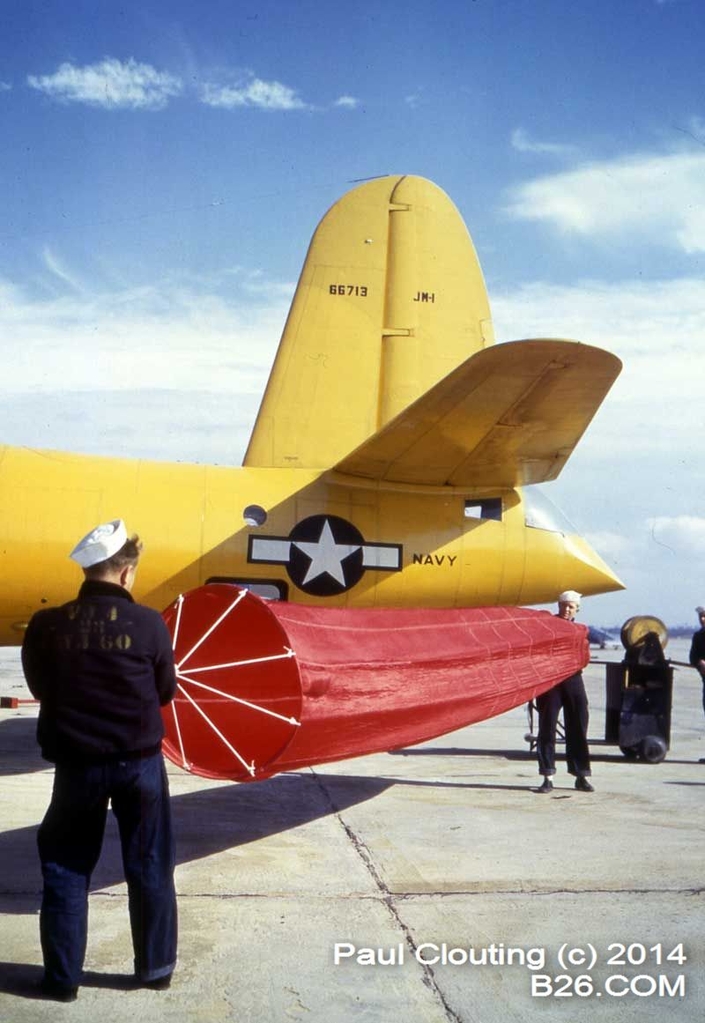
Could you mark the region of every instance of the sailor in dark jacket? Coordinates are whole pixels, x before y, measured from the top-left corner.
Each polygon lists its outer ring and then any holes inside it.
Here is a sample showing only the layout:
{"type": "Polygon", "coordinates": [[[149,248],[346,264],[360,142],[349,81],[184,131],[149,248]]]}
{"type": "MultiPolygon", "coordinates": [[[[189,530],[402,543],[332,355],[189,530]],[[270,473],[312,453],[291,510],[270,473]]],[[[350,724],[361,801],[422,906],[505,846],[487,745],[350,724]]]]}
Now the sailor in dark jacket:
{"type": "Polygon", "coordinates": [[[703,682],[703,708],[705,712],[705,607],[699,606],[696,608],[701,628],[693,634],[692,639],[689,658],[689,663],[698,670],[703,682]]]}
{"type": "MultiPolygon", "coordinates": [[[[588,778],[591,774],[590,758],[587,737],[589,718],[589,708],[582,673],[578,672],[537,697],[538,723],[537,753],[539,773],[543,775],[543,784],[535,791],[548,794],[553,788],[552,777],[556,771],[555,753],[556,735],[559,712],[563,709],[567,770],[576,777],[575,788],[580,791],[591,792],[595,790],[588,778]]],[[[573,622],[580,607],[581,594],[569,589],[558,596],[558,617],[573,622]]]]}
{"type": "Polygon", "coordinates": [[[172,700],[176,687],[171,638],[159,613],[136,603],[130,595],[142,545],[136,537],[128,538],[124,522],[117,520],[96,528],[78,544],[70,556],[84,569],[85,579],[76,599],[62,606],[38,611],[29,622],[22,648],[22,662],[28,686],[40,703],[37,734],[44,758],[56,764],[52,800],[37,835],[44,885],[39,925],[45,969],[42,987],[47,996],[66,1001],[76,998],[86,950],[89,882],[100,855],[109,801],[118,821],[128,895],[137,984],[167,988],[176,962],[177,918],[173,875],[175,860],[167,778],[160,747],[164,732],[160,708],[172,700]]]}

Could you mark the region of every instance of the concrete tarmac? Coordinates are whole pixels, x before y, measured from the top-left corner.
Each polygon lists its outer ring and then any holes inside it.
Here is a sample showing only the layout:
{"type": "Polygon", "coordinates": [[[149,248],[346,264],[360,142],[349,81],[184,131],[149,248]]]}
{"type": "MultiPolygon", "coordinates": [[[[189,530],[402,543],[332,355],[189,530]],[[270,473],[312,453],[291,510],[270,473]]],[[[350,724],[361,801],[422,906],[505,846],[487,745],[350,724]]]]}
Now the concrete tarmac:
{"type": "MultiPolygon", "coordinates": [[[[527,716],[524,708],[409,749],[319,767],[248,785],[209,782],[169,766],[178,842],[179,964],[169,991],[130,990],[131,946],[116,830],[111,822],[90,893],[90,934],[85,977],[76,1002],[66,1005],[37,999],[35,988],[43,973],[37,932],[41,882],[36,853],[36,831],[49,799],[53,769],[40,759],[34,739],[36,705],[0,711],[2,803],[0,818],[0,1022],[132,1023],[141,1017],[153,1023],[395,1023],[503,1023],[543,1021],[692,1022],[705,1012],[703,854],[705,725],[699,676],[691,669],[676,669],[670,752],[660,765],[627,760],[616,746],[604,744],[605,668],[595,663],[584,672],[590,700],[594,794],[576,792],[561,760],[552,795],[532,792],[540,780],[526,740],[527,716]]],[[[27,698],[16,650],[0,650],[0,695],[27,698]]],[[[685,661],[687,646],[671,642],[667,655],[685,661]]],[[[595,657],[621,660],[622,651],[593,651],[595,657]]]]}

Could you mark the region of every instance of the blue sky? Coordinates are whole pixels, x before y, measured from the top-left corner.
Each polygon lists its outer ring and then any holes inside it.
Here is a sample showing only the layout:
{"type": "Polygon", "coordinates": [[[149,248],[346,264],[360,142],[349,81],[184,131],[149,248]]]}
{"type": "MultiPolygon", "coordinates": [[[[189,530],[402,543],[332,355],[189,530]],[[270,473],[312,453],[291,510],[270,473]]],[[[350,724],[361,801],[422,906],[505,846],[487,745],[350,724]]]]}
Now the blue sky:
{"type": "Polygon", "coordinates": [[[5,368],[0,385],[0,442],[110,454],[239,465],[311,234],[324,211],[359,179],[386,173],[419,173],[449,193],[468,225],[484,268],[498,341],[535,336],[566,336],[608,348],[624,359],[625,371],[559,480],[546,490],[628,584],[627,593],[590,599],[584,617],[611,624],[636,613],[658,614],[671,624],[692,621],[694,605],[705,602],[705,478],[701,450],[705,331],[705,7],[700,0],[573,0],[359,1],[345,7],[298,0],[125,0],[4,0],[0,12],[0,211],[0,342],[5,368]]]}

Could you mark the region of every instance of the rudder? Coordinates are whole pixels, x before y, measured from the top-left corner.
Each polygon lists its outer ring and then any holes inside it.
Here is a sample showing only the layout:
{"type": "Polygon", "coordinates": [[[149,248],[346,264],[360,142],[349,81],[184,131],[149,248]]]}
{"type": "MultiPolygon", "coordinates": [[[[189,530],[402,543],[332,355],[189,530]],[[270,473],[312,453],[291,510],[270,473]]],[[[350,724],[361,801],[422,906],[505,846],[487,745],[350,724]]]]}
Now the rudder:
{"type": "Polygon", "coordinates": [[[424,178],[392,176],[366,182],[340,198],[322,219],[312,239],[244,461],[246,466],[328,468],[345,456],[472,354],[493,340],[489,307],[483,277],[470,236],[456,207],[440,188],[424,178]]]}

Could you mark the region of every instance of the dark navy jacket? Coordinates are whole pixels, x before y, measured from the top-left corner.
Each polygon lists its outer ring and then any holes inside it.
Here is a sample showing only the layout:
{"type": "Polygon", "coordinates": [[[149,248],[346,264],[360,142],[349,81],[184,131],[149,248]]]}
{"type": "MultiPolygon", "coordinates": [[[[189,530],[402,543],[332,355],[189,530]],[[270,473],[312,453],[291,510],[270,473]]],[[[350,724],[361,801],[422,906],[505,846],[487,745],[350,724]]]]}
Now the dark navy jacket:
{"type": "Polygon", "coordinates": [[[693,634],[691,645],[689,659],[690,664],[695,667],[700,660],[705,660],[705,628],[702,628],[693,634]]]}
{"type": "Polygon", "coordinates": [[[149,755],[159,750],[164,731],[160,707],[170,702],[175,693],[176,682],[170,634],[159,612],[136,603],[128,591],[112,583],[86,580],[74,602],[37,612],[29,622],[22,648],[22,664],[30,691],[40,702],[37,736],[44,757],[51,762],[98,763],[149,755]]]}

